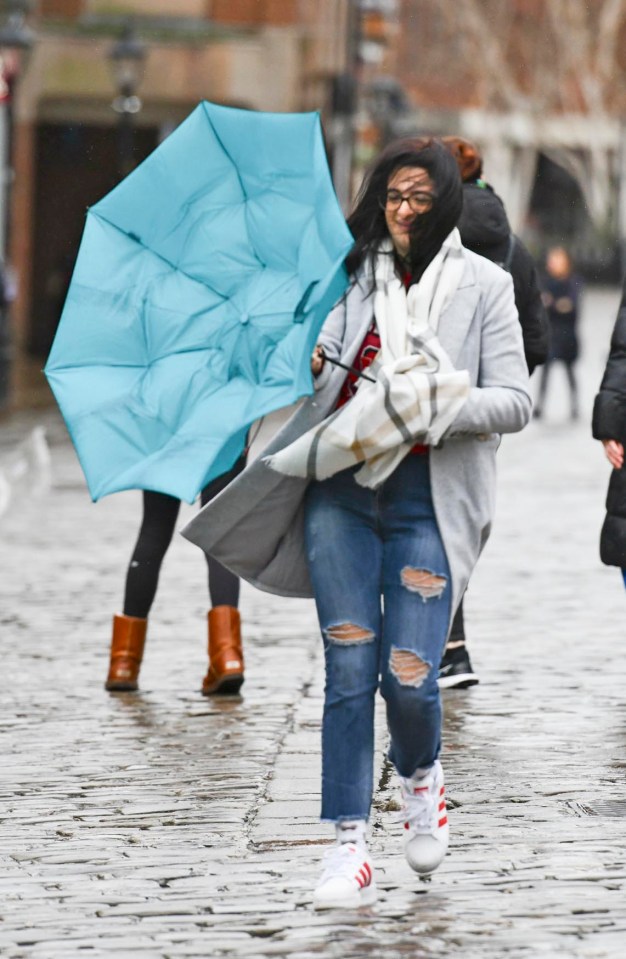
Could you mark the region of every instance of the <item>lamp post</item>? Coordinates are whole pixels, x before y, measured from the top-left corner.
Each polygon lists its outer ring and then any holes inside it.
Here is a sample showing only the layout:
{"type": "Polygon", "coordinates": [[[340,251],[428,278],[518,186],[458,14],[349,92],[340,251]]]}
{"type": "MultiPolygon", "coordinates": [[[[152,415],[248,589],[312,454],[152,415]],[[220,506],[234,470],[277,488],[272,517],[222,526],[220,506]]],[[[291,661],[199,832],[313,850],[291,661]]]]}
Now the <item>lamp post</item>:
{"type": "Polygon", "coordinates": [[[128,21],[121,36],[109,50],[108,59],[117,94],[112,103],[112,108],[118,115],[118,171],[121,179],[134,168],[133,155],[133,118],[141,111],[142,103],[136,92],[142,80],[147,52],[145,43],[138,37],[133,22],[128,21]]]}
{"type": "Polygon", "coordinates": [[[26,19],[33,6],[32,0],[3,0],[0,7],[3,18],[0,24],[0,157],[1,169],[0,196],[0,409],[6,406],[10,392],[10,376],[12,357],[12,339],[10,325],[10,302],[12,298],[6,265],[9,251],[11,219],[11,193],[15,176],[13,168],[14,104],[17,81],[35,40],[35,33],[27,26],[26,19]]]}
{"type": "MultiPolygon", "coordinates": [[[[380,132],[376,117],[372,117],[368,95],[371,85],[371,74],[379,75],[384,61],[393,23],[397,21],[398,0],[346,0],[344,71],[334,77],[332,89],[333,153],[332,173],[336,192],[342,208],[347,211],[351,204],[353,189],[363,170],[379,146],[380,132]]],[[[386,123],[390,122],[386,112],[395,106],[389,95],[383,114],[386,123]]]]}
{"type": "Polygon", "coordinates": [[[355,124],[355,118],[358,102],[358,65],[360,34],[360,0],[348,0],[345,29],[346,40],[345,47],[345,63],[344,70],[333,78],[332,95],[333,152],[332,173],[337,199],[346,214],[349,209],[351,201],[355,124]]]}

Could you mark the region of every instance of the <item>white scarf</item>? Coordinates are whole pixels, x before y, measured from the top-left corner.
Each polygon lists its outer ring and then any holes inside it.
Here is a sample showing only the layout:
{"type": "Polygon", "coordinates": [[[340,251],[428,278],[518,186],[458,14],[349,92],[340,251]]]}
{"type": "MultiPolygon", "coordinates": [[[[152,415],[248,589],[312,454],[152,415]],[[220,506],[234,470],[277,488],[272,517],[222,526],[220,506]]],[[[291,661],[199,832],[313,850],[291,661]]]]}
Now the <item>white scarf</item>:
{"type": "Polygon", "coordinates": [[[469,394],[470,384],[468,371],[456,371],[436,336],[440,315],[457,291],[464,269],[463,251],[458,230],[454,228],[418,282],[406,291],[395,269],[392,243],[388,240],[381,248],[374,265],[374,313],[381,339],[381,349],[367,372],[377,381],[360,379],[356,394],[349,402],[281,451],[264,459],[271,468],[286,475],[322,480],[358,463],[364,464],[355,475],[356,482],[366,487],[376,488],[387,479],[416,443],[436,445],[456,417],[469,394]]]}

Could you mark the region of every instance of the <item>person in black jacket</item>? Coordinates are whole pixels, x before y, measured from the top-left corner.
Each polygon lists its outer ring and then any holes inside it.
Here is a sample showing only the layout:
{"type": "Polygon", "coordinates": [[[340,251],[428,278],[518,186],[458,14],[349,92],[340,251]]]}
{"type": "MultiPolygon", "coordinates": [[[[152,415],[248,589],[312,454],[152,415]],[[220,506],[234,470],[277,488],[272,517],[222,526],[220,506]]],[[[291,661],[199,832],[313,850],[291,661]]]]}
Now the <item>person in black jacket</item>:
{"type": "Polygon", "coordinates": [[[603,563],[621,568],[626,587],[626,469],[624,465],[624,451],[626,444],[626,282],[611,341],[609,356],[599,391],[594,402],[592,428],[594,438],[602,441],[607,457],[613,468],[609,484],[606,506],[607,514],[600,534],[600,556],[603,563]]]}
{"type": "Polygon", "coordinates": [[[522,329],[525,357],[530,373],[547,359],[549,343],[549,325],[535,264],[531,255],[520,239],[512,233],[502,200],[482,177],[482,156],[474,144],[462,138],[449,136],[441,138],[457,161],[463,182],[463,210],[458,224],[463,246],[499,264],[511,274],[514,286],[515,301],[522,329]]]}
{"type": "MultiPolygon", "coordinates": [[[[549,326],[534,260],[520,239],[512,233],[503,203],[493,189],[482,177],[482,157],[476,145],[462,137],[448,136],[441,139],[456,159],[463,182],[463,210],[458,226],[464,246],[500,265],[511,274],[529,374],[538,366],[546,362],[549,344],[549,326]]],[[[440,667],[439,685],[444,688],[449,687],[465,688],[476,684],[479,680],[472,668],[466,644],[462,601],[453,621],[449,638],[440,667]]]]}

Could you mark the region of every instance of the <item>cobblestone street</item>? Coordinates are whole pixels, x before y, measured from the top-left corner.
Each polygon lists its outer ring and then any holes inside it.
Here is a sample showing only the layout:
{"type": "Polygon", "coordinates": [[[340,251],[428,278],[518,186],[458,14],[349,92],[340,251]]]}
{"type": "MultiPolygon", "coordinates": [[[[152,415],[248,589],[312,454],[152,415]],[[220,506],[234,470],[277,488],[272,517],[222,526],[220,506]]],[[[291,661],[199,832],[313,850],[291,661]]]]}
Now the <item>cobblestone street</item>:
{"type": "MultiPolygon", "coordinates": [[[[563,371],[554,370],[545,417],[500,447],[498,520],[467,597],[468,644],[481,684],[467,691],[446,691],[443,760],[450,804],[451,849],[432,881],[419,881],[402,857],[396,783],[384,757],[386,743],[382,711],[378,722],[378,773],[371,846],[379,877],[380,900],[372,909],[318,914],[311,909],[311,894],[332,829],[318,822],[323,661],[312,602],[279,599],[244,587],[241,604],[247,667],[242,699],[206,700],[198,692],[206,664],[206,571],[201,552],[177,536],[166,559],[150,626],[139,694],[109,695],[104,691],[111,617],[120,607],[125,569],[139,520],[140,493],[123,493],[92,504],[61,419],[54,409],[19,412],[0,423],[0,619],[3,689],[0,707],[0,952],[3,959],[246,957],[413,959],[461,956],[466,959],[622,959],[626,941],[626,604],[619,571],[601,566],[597,548],[610,467],[590,433],[591,402],[602,375],[619,292],[600,288],[585,295],[581,419],[573,424],[567,417],[563,371]],[[49,471],[31,430],[44,426],[51,459],[49,471]]],[[[184,506],[179,526],[195,508],[184,506]]]]}

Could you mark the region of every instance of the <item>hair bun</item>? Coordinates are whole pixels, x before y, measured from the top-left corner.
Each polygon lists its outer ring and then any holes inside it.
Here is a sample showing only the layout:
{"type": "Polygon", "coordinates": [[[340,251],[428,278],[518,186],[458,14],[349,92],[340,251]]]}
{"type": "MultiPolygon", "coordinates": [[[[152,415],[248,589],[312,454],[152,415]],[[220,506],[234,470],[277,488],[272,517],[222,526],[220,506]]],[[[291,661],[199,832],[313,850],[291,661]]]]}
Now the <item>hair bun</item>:
{"type": "Polygon", "coordinates": [[[482,173],[482,156],[475,144],[468,140],[460,137],[448,136],[443,136],[441,141],[453,156],[457,163],[462,180],[466,182],[474,180],[480,177],[482,173]]]}

